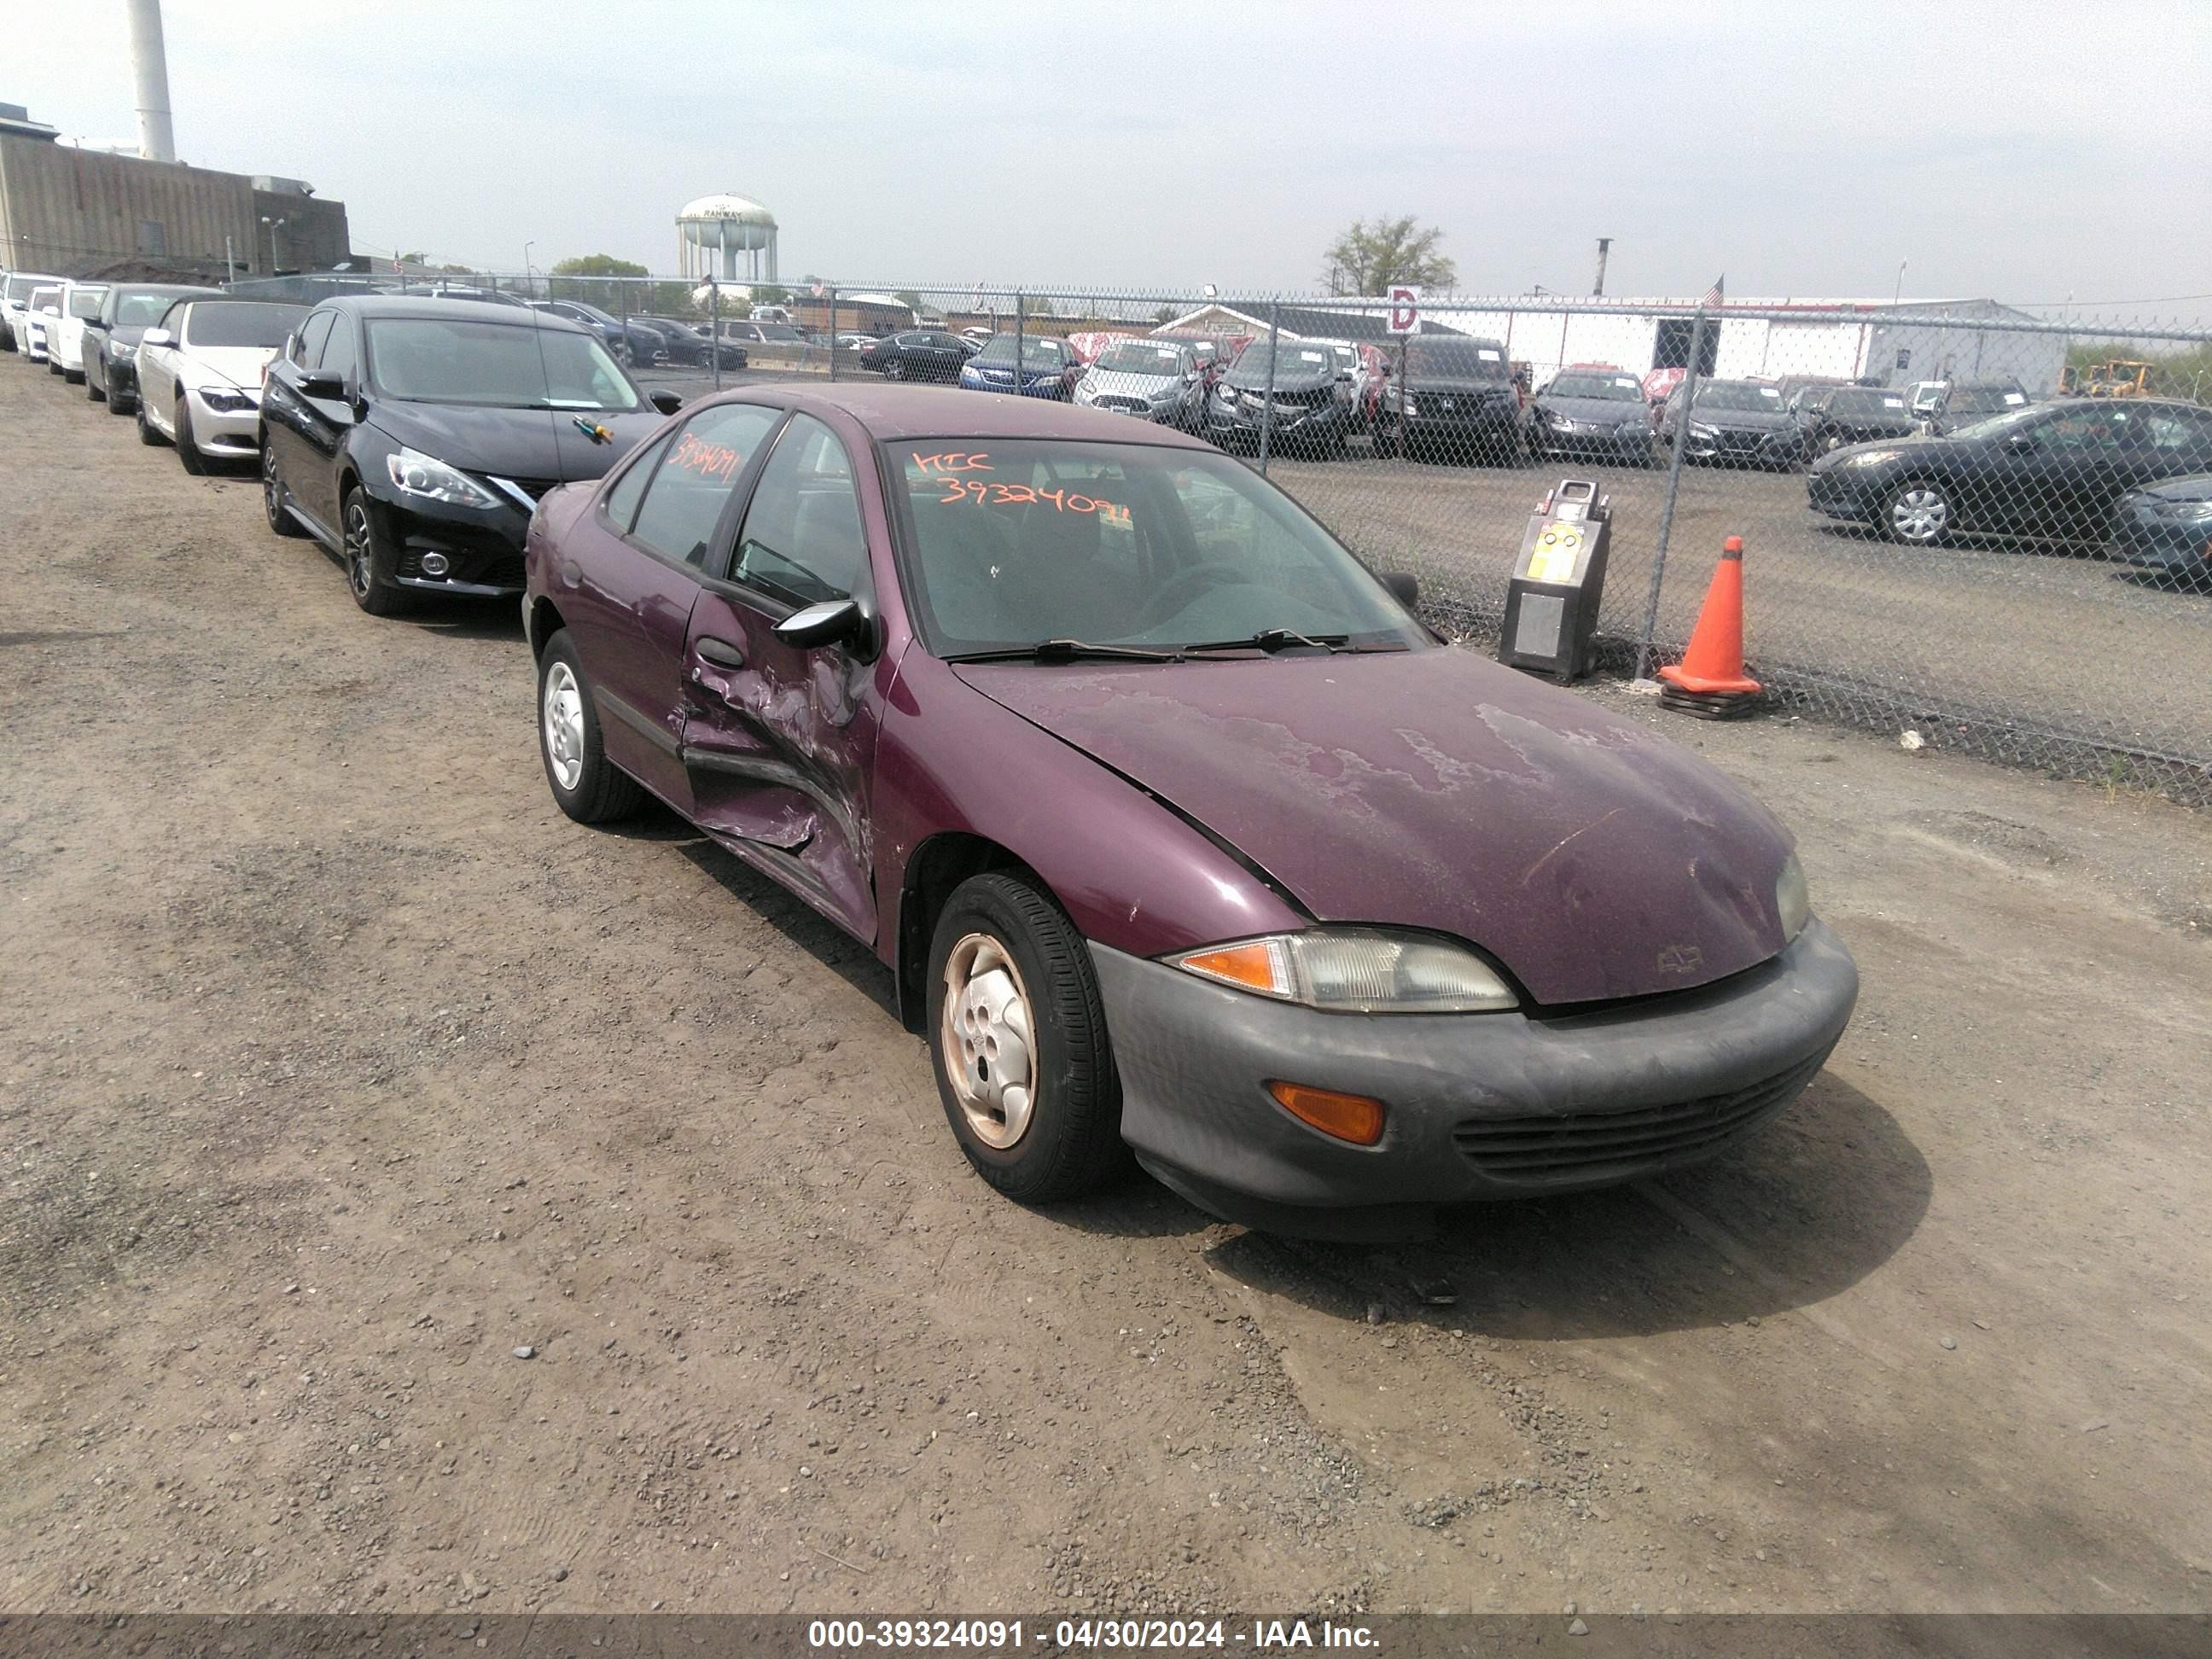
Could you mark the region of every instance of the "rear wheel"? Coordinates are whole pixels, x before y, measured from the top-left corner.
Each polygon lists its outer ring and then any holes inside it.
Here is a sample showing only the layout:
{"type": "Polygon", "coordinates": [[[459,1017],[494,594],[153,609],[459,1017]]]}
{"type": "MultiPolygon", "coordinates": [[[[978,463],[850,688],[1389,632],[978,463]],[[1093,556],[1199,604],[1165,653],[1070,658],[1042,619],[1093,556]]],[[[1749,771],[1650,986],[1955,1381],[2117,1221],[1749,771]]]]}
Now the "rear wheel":
{"type": "Polygon", "coordinates": [[[205,460],[198,447],[192,433],[188,403],[180,395],[176,404],[173,426],[175,434],[175,446],[183,470],[190,476],[204,476],[206,470],[205,460]]]}
{"type": "Polygon", "coordinates": [[[87,372],[79,377],[84,384],[88,399],[94,402],[105,402],[106,396],[105,387],[106,374],[104,364],[88,367],[87,372]]]}
{"type": "Polygon", "coordinates": [[[271,532],[281,538],[300,538],[307,533],[288,510],[289,493],[278,473],[274,452],[264,435],[261,447],[261,481],[265,518],[271,532]]]}
{"type": "Polygon", "coordinates": [[[1130,1160],[1120,1136],[1121,1090],[1088,947],[1064,912],[1036,886],[1012,874],[992,873],[970,878],[951,894],[936,923],[929,959],[927,1026],[942,1104],[961,1149],[981,1176],[1006,1196],[1024,1203],[1047,1203],[1094,1193],[1124,1174],[1130,1160]]]}
{"type": "Polygon", "coordinates": [[[565,815],[580,823],[598,824],[635,813],[644,799],[641,787],[605,758],[598,718],[572,637],[565,629],[556,632],[547,642],[539,663],[539,731],[541,755],[550,787],[565,815]]]}
{"type": "Polygon", "coordinates": [[[903,378],[904,371],[902,361],[894,356],[884,365],[883,373],[887,380],[896,380],[903,378]]]}
{"type": "Polygon", "coordinates": [[[347,492],[342,507],[343,551],[349,587],[359,609],[370,615],[385,618],[400,614],[410,607],[410,596],[391,579],[393,562],[383,544],[365,493],[356,485],[347,492]]]}
{"type": "Polygon", "coordinates": [[[137,434],[141,444],[149,447],[159,447],[170,441],[155,428],[149,420],[143,397],[137,403],[135,409],[137,434]]]}

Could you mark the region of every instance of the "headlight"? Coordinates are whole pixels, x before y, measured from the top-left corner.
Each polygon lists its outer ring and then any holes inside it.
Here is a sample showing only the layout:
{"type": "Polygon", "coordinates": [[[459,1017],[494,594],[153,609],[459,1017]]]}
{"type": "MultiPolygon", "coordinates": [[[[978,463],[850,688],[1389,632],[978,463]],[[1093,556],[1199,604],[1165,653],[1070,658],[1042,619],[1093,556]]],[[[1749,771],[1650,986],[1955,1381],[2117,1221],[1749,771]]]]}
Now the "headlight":
{"type": "Polygon", "coordinates": [[[1690,432],[1692,436],[1709,439],[1717,439],[1720,434],[1717,428],[1705,423],[1692,422],[1690,426],[1690,432]]]}
{"type": "Polygon", "coordinates": [[[1097,388],[1086,379],[1079,383],[1075,390],[1074,397],[1076,401],[1085,403],[1091,401],[1097,394],[1097,388]]]}
{"type": "Polygon", "coordinates": [[[1619,422],[1616,428],[1618,435],[1626,437],[1644,435],[1648,433],[1648,422],[1640,419],[1632,419],[1619,422]]]}
{"type": "Polygon", "coordinates": [[[1419,418],[1419,408],[1417,401],[1409,397],[1402,399],[1402,414],[1408,418],[1419,418]]]}
{"type": "Polygon", "coordinates": [[[1895,449],[1881,448],[1860,452],[1845,457],[1840,464],[1844,466],[1857,467],[1877,465],[1895,459],[1901,452],[1895,449]]]}
{"type": "Polygon", "coordinates": [[[1808,884],[1798,860],[1793,853],[1787,860],[1777,880],[1777,906],[1785,940],[1794,940],[1808,923],[1812,915],[1808,884]]]}
{"type": "Polygon", "coordinates": [[[198,393],[200,399],[210,410],[221,414],[241,413],[253,409],[258,405],[252,395],[243,391],[226,388],[200,388],[198,393]]]}
{"type": "Polygon", "coordinates": [[[137,343],[110,339],[108,349],[111,358],[120,361],[128,361],[135,357],[137,349],[137,343]]]}
{"type": "Polygon", "coordinates": [[[2166,515],[2179,521],[2189,523],[2199,523],[2212,520],[2212,501],[2177,504],[2166,508],[2166,515]]]}
{"type": "Polygon", "coordinates": [[[500,506],[498,499],[464,474],[442,461],[404,447],[386,459],[387,471],[392,484],[404,494],[450,504],[486,508],[500,506]]]}
{"type": "Polygon", "coordinates": [[[1516,1006],[1516,994],[1485,962],[1462,946],[1429,936],[1364,929],[1329,929],[1269,936],[1207,947],[1166,958],[1170,964],[1203,978],[1251,993],[1328,1012],[1389,1013],[1430,1013],[1498,1011],[1516,1006]]]}
{"type": "Polygon", "coordinates": [[[1234,406],[1237,401],[1237,392],[1225,382],[1216,386],[1215,395],[1218,401],[1226,405],[1234,406]]]}

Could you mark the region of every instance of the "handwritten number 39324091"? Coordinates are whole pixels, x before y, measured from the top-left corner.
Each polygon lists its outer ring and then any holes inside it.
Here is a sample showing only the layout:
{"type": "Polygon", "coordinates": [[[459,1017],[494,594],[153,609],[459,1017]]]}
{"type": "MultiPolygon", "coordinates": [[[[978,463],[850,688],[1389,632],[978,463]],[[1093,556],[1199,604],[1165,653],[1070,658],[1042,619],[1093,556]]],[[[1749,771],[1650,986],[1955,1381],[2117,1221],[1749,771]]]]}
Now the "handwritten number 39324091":
{"type": "Polygon", "coordinates": [[[979,504],[1009,505],[1049,504],[1064,513],[1097,514],[1105,523],[1129,524],[1130,510],[1125,506],[1069,491],[956,475],[992,471],[985,453],[951,453],[914,456],[917,469],[942,486],[946,493],[937,498],[941,505],[965,501],[979,504]]]}

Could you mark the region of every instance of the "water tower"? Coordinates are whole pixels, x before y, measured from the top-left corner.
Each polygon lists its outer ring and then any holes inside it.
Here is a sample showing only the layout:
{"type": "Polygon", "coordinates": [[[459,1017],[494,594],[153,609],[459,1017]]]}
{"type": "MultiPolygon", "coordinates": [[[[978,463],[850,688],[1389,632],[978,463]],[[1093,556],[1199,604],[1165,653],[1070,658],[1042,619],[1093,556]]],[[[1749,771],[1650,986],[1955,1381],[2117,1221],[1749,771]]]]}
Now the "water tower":
{"type": "Polygon", "coordinates": [[[777,224],[772,214],[759,204],[732,193],[705,196],[685,205],[677,217],[682,276],[703,282],[775,282],[777,276],[777,224]]]}

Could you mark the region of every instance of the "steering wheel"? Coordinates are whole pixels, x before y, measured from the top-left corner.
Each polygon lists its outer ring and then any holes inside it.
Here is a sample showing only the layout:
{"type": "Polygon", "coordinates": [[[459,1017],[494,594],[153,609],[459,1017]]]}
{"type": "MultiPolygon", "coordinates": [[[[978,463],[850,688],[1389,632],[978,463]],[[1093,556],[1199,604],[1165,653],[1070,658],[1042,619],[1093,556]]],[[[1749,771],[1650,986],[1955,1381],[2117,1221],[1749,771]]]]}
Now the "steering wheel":
{"type": "Polygon", "coordinates": [[[1167,619],[1202,589],[1228,586],[1253,585],[1240,565],[1231,561],[1214,560],[1194,564],[1170,580],[1146,608],[1139,627],[1146,629],[1167,619]]]}

